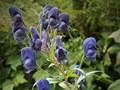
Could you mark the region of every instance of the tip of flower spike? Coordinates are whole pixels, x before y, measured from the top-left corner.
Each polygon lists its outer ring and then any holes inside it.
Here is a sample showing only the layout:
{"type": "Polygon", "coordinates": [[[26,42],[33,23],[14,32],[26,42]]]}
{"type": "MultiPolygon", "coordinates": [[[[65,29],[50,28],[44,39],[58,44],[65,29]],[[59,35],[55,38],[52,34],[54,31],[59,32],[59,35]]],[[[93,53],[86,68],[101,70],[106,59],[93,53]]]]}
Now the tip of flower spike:
{"type": "Polygon", "coordinates": [[[44,13],[47,13],[54,7],[50,4],[46,4],[48,5],[45,5],[43,9],[44,13]]]}
{"type": "Polygon", "coordinates": [[[14,6],[10,6],[9,9],[9,13],[11,17],[13,17],[17,14],[20,14],[21,16],[20,10],[16,7],[14,6]]]}

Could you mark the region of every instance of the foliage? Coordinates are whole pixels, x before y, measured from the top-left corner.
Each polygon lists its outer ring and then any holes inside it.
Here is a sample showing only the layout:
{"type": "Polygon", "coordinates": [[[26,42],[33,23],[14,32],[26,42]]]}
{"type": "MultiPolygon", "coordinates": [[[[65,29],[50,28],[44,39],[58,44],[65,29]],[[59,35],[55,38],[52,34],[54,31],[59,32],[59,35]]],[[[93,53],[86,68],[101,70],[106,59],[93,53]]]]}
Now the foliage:
{"type": "MultiPolygon", "coordinates": [[[[92,76],[86,78],[84,90],[119,90],[120,66],[120,31],[120,18],[119,14],[120,6],[119,8],[120,2],[120,0],[4,0],[6,1],[2,0],[0,2],[0,16],[1,14],[0,21],[0,90],[31,90],[32,87],[35,81],[44,77],[48,77],[50,78],[46,78],[52,83],[51,86],[51,90],[62,90],[62,88],[67,88],[65,84],[61,81],[65,78],[61,76],[58,76],[59,73],[53,65],[54,64],[50,64],[49,60],[46,60],[46,56],[47,57],[44,53],[42,54],[37,55],[37,62],[39,66],[38,67],[36,71],[35,71],[30,75],[23,73],[23,68],[20,61],[20,50],[24,45],[22,44],[18,45],[14,42],[11,31],[11,21],[10,17],[8,13],[8,8],[10,5],[14,5],[20,8],[21,9],[23,18],[27,29],[29,29],[30,25],[34,25],[36,28],[38,24],[38,17],[39,13],[42,9],[45,4],[50,3],[59,8],[62,12],[66,12],[69,13],[70,17],[70,34],[63,38],[65,48],[69,51],[68,56],[69,64],[67,68],[70,68],[70,65],[75,65],[80,63],[82,55],[83,55],[82,46],[84,38],[89,36],[93,36],[97,38],[97,58],[96,63],[92,66],[90,62],[86,60],[83,63],[83,70],[86,72],[95,71],[93,70],[98,70],[102,72],[102,74],[96,74],[92,76]],[[78,5],[79,3],[80,7],[76,5],[78,5]],[[55,79],[58,78],[57,80],[55,79]],[[60,83],[58,84],[55,83],[60,83]]],[[[73,74],[70,73],[73,71],[69,71],[68,77],[77,77],[73,74]]],[[[51,57],[49,58],[53,58],[52,54],[51,57]]],[[[71,83],[69,86],[72,87],[71,83]]]]}

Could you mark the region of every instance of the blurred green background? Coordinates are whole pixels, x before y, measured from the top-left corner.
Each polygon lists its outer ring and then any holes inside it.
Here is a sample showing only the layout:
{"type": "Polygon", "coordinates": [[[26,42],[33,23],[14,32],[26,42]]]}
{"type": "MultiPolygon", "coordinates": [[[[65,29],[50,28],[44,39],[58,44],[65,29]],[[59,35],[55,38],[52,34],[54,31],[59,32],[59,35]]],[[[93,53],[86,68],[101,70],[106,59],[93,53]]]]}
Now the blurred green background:
{"type": "MultiPolygon", "coordinates": [[[[50,69],[46,69],[49,64],[46,59],[45,61],[44,55],[40,55],[37,60],[37,62],[41,67],[42,69],[38,71],[33,72],[31,75],[26,75],[23,71],[23,67],[21,66],[20,57],[20,49],[24,46],[22,45],[17,45],[13,39],[12,32],[11,23],[11,19],[8,12],[8,8],[12,5],[14,5],[21,9],[22,15],[25,24],[28,32],[30,25],[37,27],[39,19],[39,14],[42,9],[45,5],[49,3],[57,7],[62,11],[60,12],[65,12],[69,13],[70,17],[70,32],[72,36],[71,38],[68,34],[66,37],[63,38],[63,39],[65,47],[68,51],[69,59],[69,65],[75,64],[79,63],[82,55],[82,43],[83,39],[87,37],[92,36],[96,37],[97,41],[97,61],[94,67],[90,66],[90,64],[89,63],[85,64],[84,62],[83,67],[84,71],[99,70],[105,73],[101,75],[96,75],[93,77],[86,78],[86,89],[84,90],[120,90],[120,0],[0,0],[0,90],[31,90],[32,85],[34,84],[34,80],[37,80],[44,77],[48,77],[50,76],[49,72],[53,74],[55,74],[54,72],[54,68],[50,69]],[[30,77],[32,76],[33,78],[30,77]]],[[[52,90],[64,90],[58,86],[55,87],[51,86],[52,90]]]]}

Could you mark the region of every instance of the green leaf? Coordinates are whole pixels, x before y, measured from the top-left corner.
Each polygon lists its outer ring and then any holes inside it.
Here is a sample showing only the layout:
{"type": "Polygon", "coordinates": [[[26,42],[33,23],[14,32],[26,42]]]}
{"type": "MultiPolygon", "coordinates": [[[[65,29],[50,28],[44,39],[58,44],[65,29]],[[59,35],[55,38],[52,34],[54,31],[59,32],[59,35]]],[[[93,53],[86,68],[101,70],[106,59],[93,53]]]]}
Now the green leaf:
{"type": "Polygon", "coordinates": [[[34,79],[37,80],[45,78],[49,76],[49,73],[47,71],[41,70],[36,72],[35,72],[33,76],[34,79]]]}
{"type": "Polygon", "coordinates": [[[107,52],[104,57],[104,65],[107,66],[105,65],[110,65],[111,63],[110,58],[107,52]]]}
{"type": "Polygon", "coordinates": [[[57,79],[53,78],[47,78],[47,80],[48,80],[50,84],[58,83],[59,81],[57,79]]]}
{"type": "Polygon", "coordinates": [[[2,86],[3,90],[13,90],[14,85],[12,81],[10,80],[6,80],[3,84],[2,86]]]}
{"type": "Polygon", "coordinates": [[[66,85],[64,81],[60,83],[59,82],[59,86],[65,89],[66,90],[70,90],[70,88],[66,85]]]}
{"type": "Polygon", "coordinates": [[[120,50],[120,45],[118,44],[116,44],[114,45],[109,48],[108,47],[108,52],[113,54],[119,52],[120,50]]]}
{"type": "Polygon", "coordinates": [[[111,84],[108,88],[108,90],[119,90],[120,88],[120,79],[118,80],[117,80],[111,84]]]}
{"type": "Polygon", "coordinates": [[[120,43],[120,29],[112,33],[109,37],[109,38],[113,38],[114,39],[116,43],[120,43]]]}
{"type": "Polygon", "coordinates": [[[15,86],[19,86],[17,85],[27,82],[24,78],[24,74],[19,72],[18,72],[16,76],[13,80],[15,86]]]}
{"type": "Polygon", "coordinates": [[[17,66],[21,65],[20,58],[20,56],[13,55],[9,57],[8,58],[8,59],[6,63],[6,64],[11,65],[11,68],[16,71],[17,66]]]}

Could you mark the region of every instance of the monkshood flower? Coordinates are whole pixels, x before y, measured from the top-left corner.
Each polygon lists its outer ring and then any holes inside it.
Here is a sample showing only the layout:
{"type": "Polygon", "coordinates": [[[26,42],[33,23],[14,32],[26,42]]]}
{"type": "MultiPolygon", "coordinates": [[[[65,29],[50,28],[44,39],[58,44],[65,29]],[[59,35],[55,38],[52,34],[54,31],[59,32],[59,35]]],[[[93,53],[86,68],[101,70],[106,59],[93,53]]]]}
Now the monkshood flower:
{"type": "Polygon", "coordinates": [[[86,38],[83,43],[84,54],[86,58],[91,60],[95,60],[96,56],[96,39],[93,37],[88,37],[90,38],[86,38]]]}
{"type": "Polygon", "coordinates": [[[58,30],[64,33],[67,32],[68,28],[69,20],[69,15],[67,13],[63,13],[59,15],[59,23],[58,30]]]}
{"type": "Polygon", "coordinates": [[[15,7],[10,7],[9,9],[9,13],[12,18],[12,31],[14,38],[16,41],[17,42],[24,40],[26,35],[25,32],[25,27],[20,11],[15,7]]]}
{"type": "Polygon", "coordinates": [[[62,40],[61,42],[61,38],[62,37],[58,36],[56,38],[56,46],[57,50],[59,47],[63,47],[62,40]]]}
{"type": "MultiPolygon", "coordinates": [[[[84,74],[78,70],[76,70],[75,73],[76,75],[81,76],[84,74]]],[[[84,80],[80,81],[79,86],[80,84],[80,87],[81,89],[84,85],[84,80]]],[[[71,68],[73,69],[77,68],[80,69],[80,66],[78,65],[75,65],[75,66],[71,68]]],[[[77,80],[76,77],[75,80],[77,80]]]]}
{"type": "Polygon", "coordinates": [[[56,59],[59,63],[63,64],[67,64],[68,63],[67,58],[67,52],[63,47],[59,47],[55,52],[55,61],[56,59]]]}
{"type": "Polygon", "coordinates": [[[21,15],[20,10],[14,6],[10,6],[12,7],[9,7],[9,13],[12,18],[18,14],[21,15]]]}
{"type": "Polygon", "coordinates": [[[45,14],[45,15],[49,13],[49,11],[54,7],[50,4],[48,4],[44,6],[43,10],[43,14],[45,14]]]}
{"type": "Polygon", "coordinates": [[[50,42],[48,40],[47,30],[42,30],[41,40],[42,42],[41,50],[44,51],[49,51],[50,49],[50,42]]]}
{"type": "Polygon", "coordinates": [[[22,64],[24,68],[26,73],[29,73],[34,70],[36,66],[36,62],[35,53],[31,47],[24,47],[26,48],[22,48],[21,51],[22,64]]]}
{"type": "Polygon", "coordinates": [[[42,16],[40,20],[40,25],[42,30],[46,30],[48,26],[48,19],[45,18],[47,17],[42,16]]]}
{"type": "Polygon", "coordinates": [[[48,80],[44,79],[40,79],[42,80],[38,80],[36,83],[37,85],[37,89],[40,90],[50,90],[50,86],[48,80]]]}
{"type": "Polygon", "coordinates": [[[62,22],[66,22],[64,23],[69,24],[69,14],[65,13],[61,13],[59,16],[59,21],[62,22]]]}
{"type": "Polygon", "coordinates": [[[37,31],[34,27],[31,26],[30,29],[31,34],[30,41],[30,46],[35,50],[41,50],[42,42],[39,37],[39,35],[37,31]]]}
{"type": "Polygon", "coordinates": [[[49,25],[53,28],[57,28],[56,27],[58,23],[59,16],[60,10],[59,12],[58,8],[55,8],[55,7],[51,9],[48,14],[48,21],[49,25]]]}

